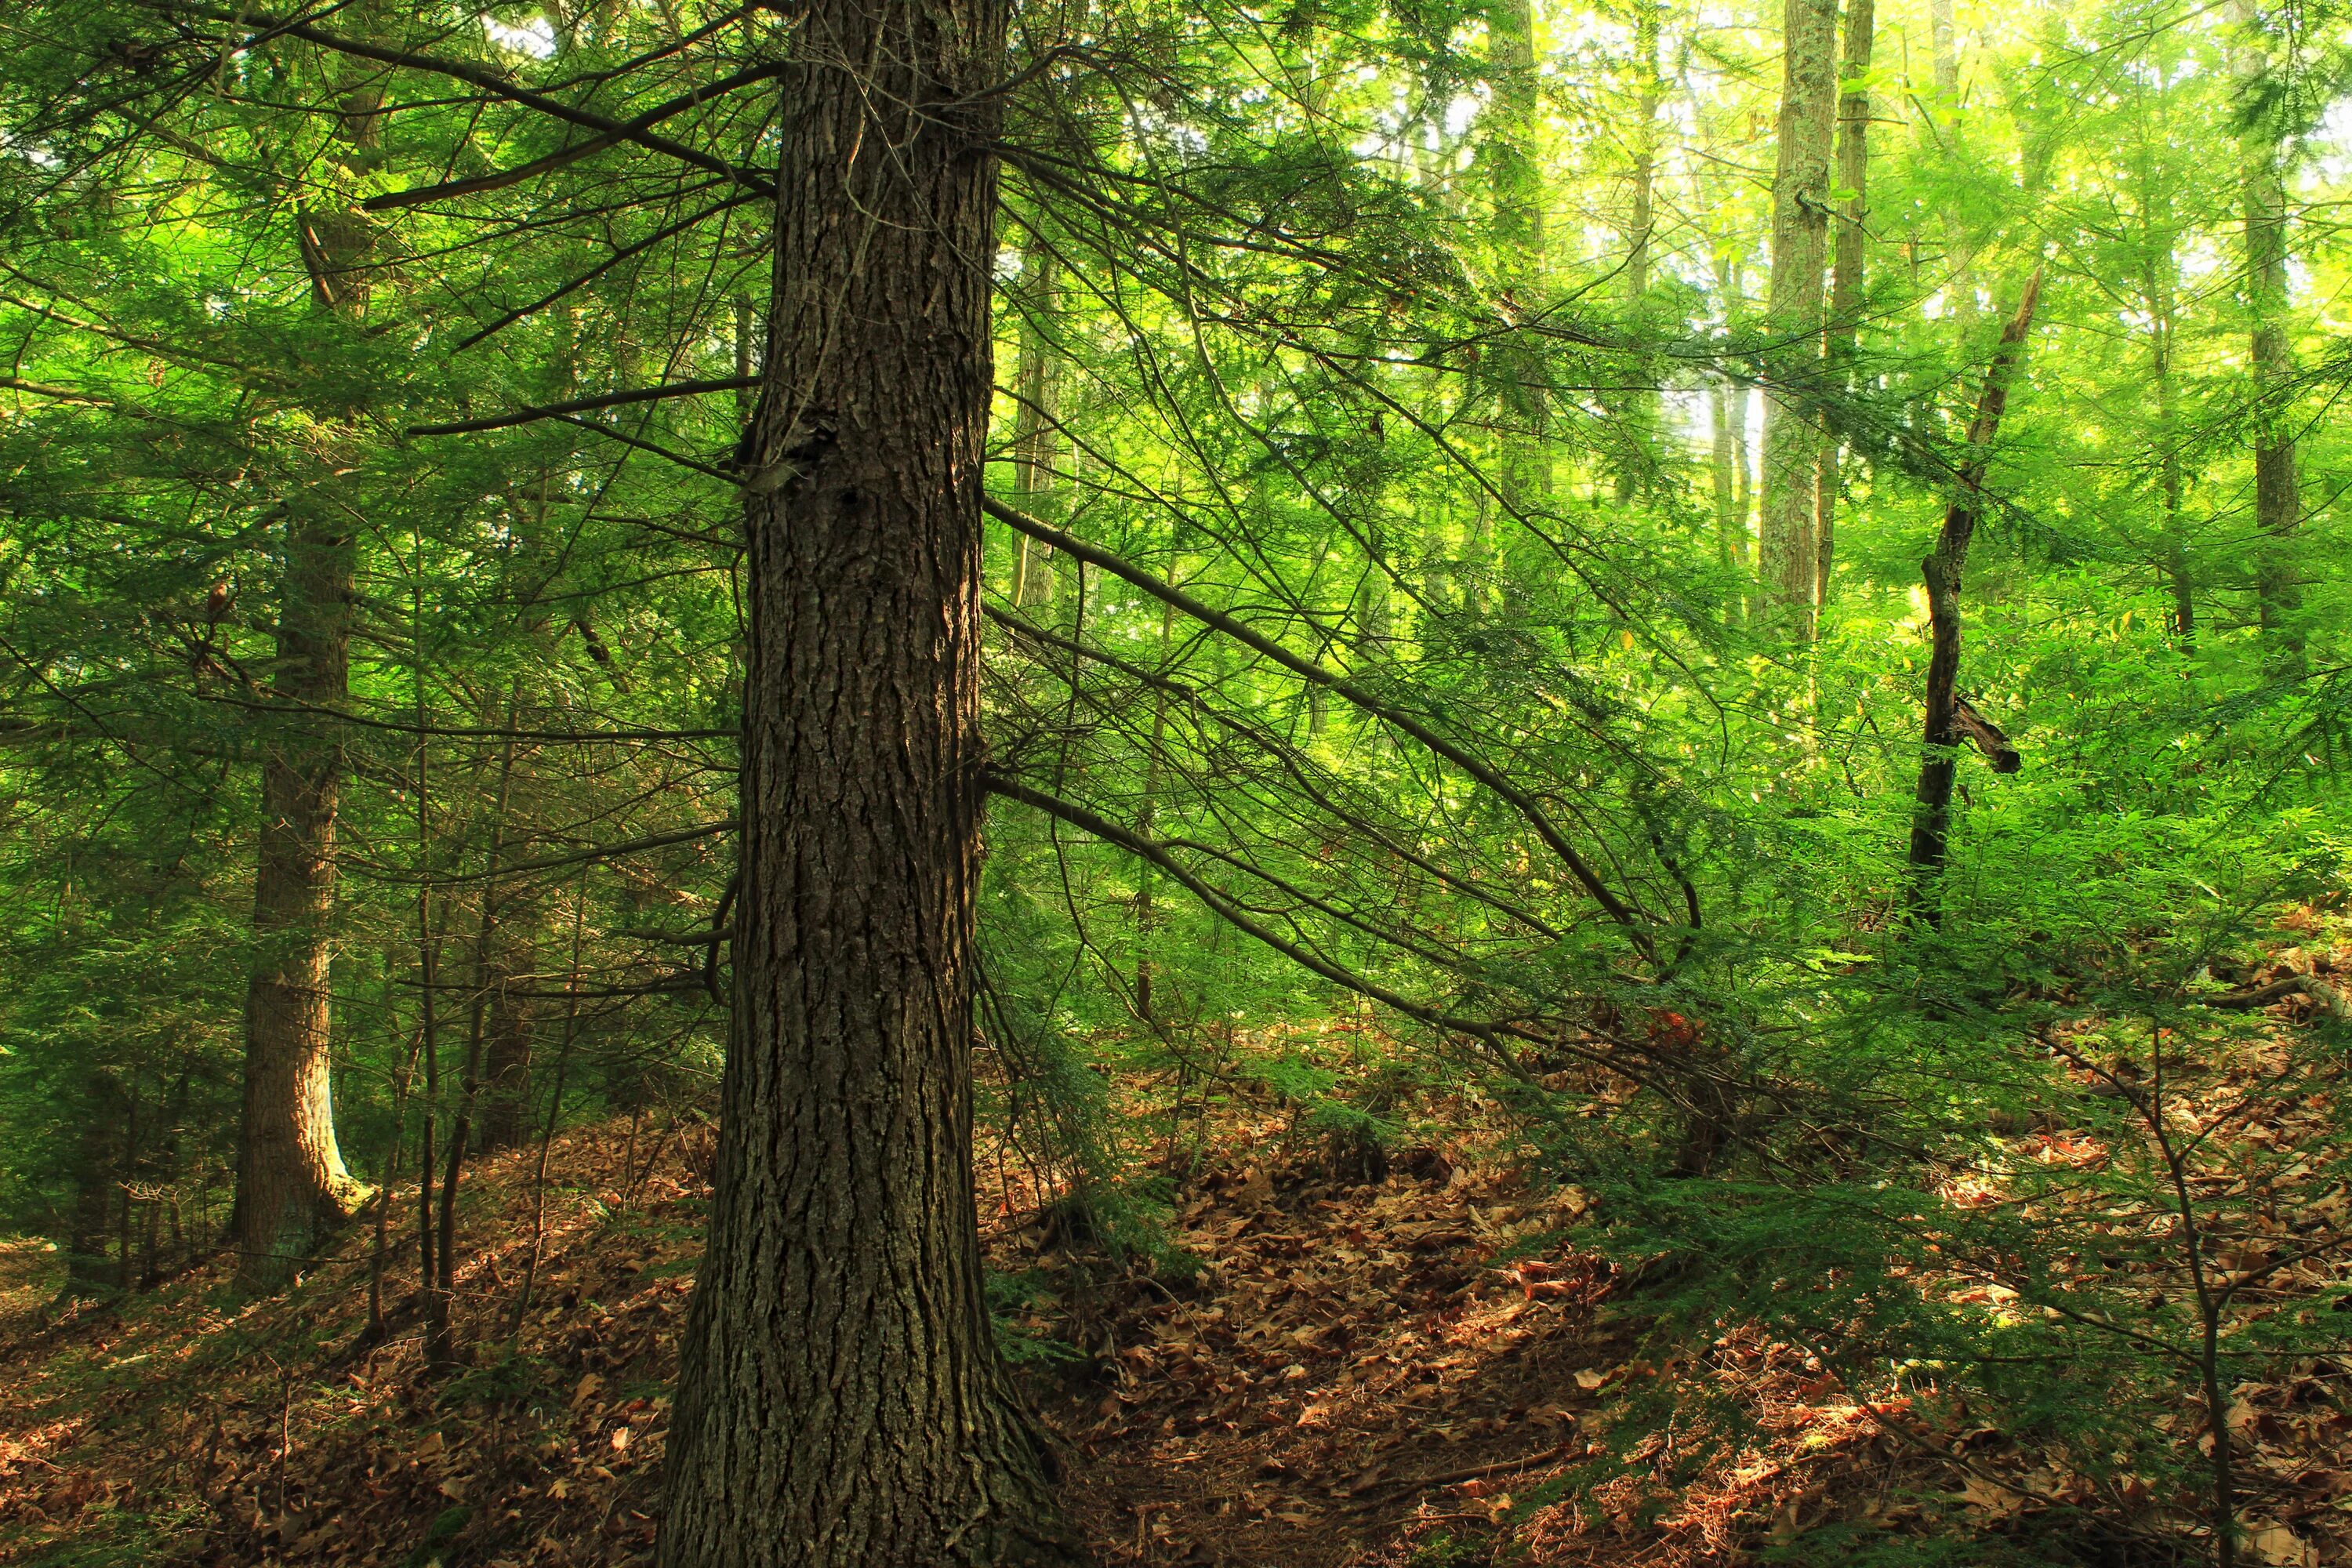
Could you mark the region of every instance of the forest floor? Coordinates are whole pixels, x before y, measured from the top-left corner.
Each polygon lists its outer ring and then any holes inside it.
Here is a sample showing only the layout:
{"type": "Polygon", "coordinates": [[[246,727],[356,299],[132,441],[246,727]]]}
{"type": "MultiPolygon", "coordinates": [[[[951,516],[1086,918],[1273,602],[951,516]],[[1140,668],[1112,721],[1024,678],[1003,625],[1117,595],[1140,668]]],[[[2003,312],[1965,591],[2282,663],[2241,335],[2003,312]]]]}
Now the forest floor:
{"type": "MultiPolygon", "coordinates": [[[[1640,1294],[1577,1245],[1586,1195],[1536,1187],[1472,1138],[1404,1151],[1378,1183],[1335,1177],[1321,1141],[1289,1137],[1279,1111],[1242,1103],[1224,1110],[1181,1187],[1174,1239],[1204,1265],[1190,1281],[1109,1261],[1061,1215],[1024,1209],[998,1185],[982,1194],[1003,1330],[1065,1461],[1068,1505],[1102,1563],[1314,1568],[1444,1568],[1488,1562],[1601,1565],[1865,1562],[1874,1545],[1934,1537],[1977,1563],[2089,1500],[2061,1456],[2016,1443],[1964,1411],[1874,1404],[1789,1347],[1733,1325],[1700,1357],[1643,1361],[1640,1294]],[[1703,1378],[1752,1423],[1737,1445],[1675,1481],[1675,1428],[1651,1431],[1605,1482],[1590,1465],[1615,1424],[1645,1420],[1662,1389],[1703,1378]]],[[[711,1128],[692,1116],[666,1128],[584,1127],[553,1144],[540,1267],[519,1329],[513,1317],[533,1233],[535,1151],[493,1157],[470,1173],[458,1316],[474,1363],[459,1374],[425,1382],[414,1307],[395,1306],[388,1341],[352,1355],[366,1316],[369,1245],[364,1230],[285,1298],[237,1305],[217,1264],[113,1303],[58,1308],[58,1258],[38,1243],[0,1248],[0,1561],[48,1565],[324,1563],[405,1568],[626,1563],[649,1560],[667,1401],[703,1219],[711,1128]]],[[[2316,1384],[2240,1390],[2251,1468],[2263,1489],[2252,1562],[2351,1564],[2352,1422],[2316,1384]]],[[[2170,1561],[2121,1543],[2106,1562],[2170,1561]]]]}

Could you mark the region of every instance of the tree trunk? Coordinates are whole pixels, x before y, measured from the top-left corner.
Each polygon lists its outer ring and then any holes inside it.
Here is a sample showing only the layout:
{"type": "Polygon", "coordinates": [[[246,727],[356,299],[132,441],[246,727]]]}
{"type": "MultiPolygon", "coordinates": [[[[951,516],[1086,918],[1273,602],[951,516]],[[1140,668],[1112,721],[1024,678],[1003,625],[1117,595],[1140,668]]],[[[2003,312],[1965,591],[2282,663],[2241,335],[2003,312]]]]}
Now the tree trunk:
{"type": "MultiPolygon", "coordinates": [[[[354,525],[346,502],[317,492],[289,503],[271,691],[289,710],[265,750],[253,921],[256,947],[247,996],[243,1110],[232,1233],[239,1289],[276,1289],[315,1248],[322,1231],[355,1213],[367,1190],[345,1167],[334,1129],[330,1068],[334,847],[341,764],[339,739],[319,715],[346,702],[356,555],[354,525]]],[[[349,318],[364,313],[371,231],[357,212],[305,212],[297,213],[298,240],[319,310],[349,318]]],[[[364,87],[346,97],[339,134],[354,149],[373,145],[381,100],[364,87]]]]}
{"type": "Polygon", "coordinates": [[[748,641],[732,1014],[709,1237],[683,1345],[657,1560],[667,1568],[914,1568],[1069,1562],[1052,1509],[1046,1451],[997,1361],[985,1304],[971,1175],[972,902],[984,796],[979,718],[982,463],[992,386],[989,302],[996,187],[992,158],[1007,0],[813,0],[780,90],[775,297],[746,492],[748,641]]]}
{"type": "MultiPolygon", "coordinates": [[[[2252,121],[2242,141],[2242,197],[2255,416],[2253,440],[2258,610],[2274,672],[2289,678],[2302,671],[2301,586],[2291,542],[2301,523],[2296,448],[2289,412],[2294,364],[2287,328],[2287,206],[2276,109],[2267,109],[2252,121]]],[[[2245,34],[2238,63],[2242,92],[2249,101],[2263,102],[2270,63],[2259,14],[2251,0],[2237,0],[2235,19],[2245,34]]]]}
{"type": "MultiPolygon", "coordinates": [[[[1843,194],[1834,226],[1833,268],[1826,356],[1833,395],[1851,399],[1857,389],[1853,363],[1864,277],[1868,122],[1871,110],[1867,82],[1874,44],[1874,0],[1847,0],[1838,110],[1837,185],[1843,194]]],[[[1815,505],[1815,603],[1824,610],[1832,601],[1836,513],[1841,489],[1840,441],[1825,429],[1821,438],[1815,505]]]]}
{"type": "MultiPolygon", "coordinates": [[[[1629,300],[1638,320],[1650,288],[1659,142],[1658,115],[1664,94],[1661,63],[1662,7],[1649,0],[1637,0],[1634,15],[1634,65],[1639,79],[1633,132],[1631,210],[1627,227],[1629,248],[1626,275],[1629,300]]],[[[1621,504],[1633,500],[1647,464],[1636,449],[1621,467],[1614,489],[1621,504]]],[[[1646,386],[1635,395],[1629,412],[1639,432],[1654,431],[1658,420],[1657,395],[1646,386]]]]}
{"type": "Polygon", "coordinates": [[[1968,446],[1934,552],[1921,563],[1929,605],[1930,659],[1925,691],[1924,751],[1916,786],[1908,858],[1913,876],[1914,907],[1932,924],[1937,918],[1934,886],[1946,861],[1962,705],[1958,694],[1957,677],[1961,648],[1959,605],[1967,552],[1979,515],[1979,498],[1992,441],[1998,434],[2009,388],[2033,320],[2042,276],[2038,268],[2027,280],[2017,310],[2005,326],[1968,434],[1968,446]]]}
{"type": "Polygon", "coordinates": [[[533,1035],[538,1022],[528,999],[513,994],[512,976],[531,972],[538,958],[529,930],[517,931],[520,922],[509,919],[484,980],[487,1010],[484,1081],[477,1145],[485,1152],[513,1147],[522,1142],[533,1130],[533,1035]]]}
{"type": "Polygon", "coordinates": [[[1953,5],[1951,0],[1929,0],[1930,29],[1933,69],[1937,93],[1948,108],[1957,105],[1958,92],[1958,59],[1956,46],[1953,5]]]}
{"type": "Polygon", "coordinates": [[[72,1173],[74,1195],[65,1250],[67,1271],[58,1300],[68,1300],[103,1296],[115,1287],[115,1271],[106,1256],[110,1218],[121,1179],[122,1162],[119,1139],[125,1098],[115,1074],[102,1070],[91,1078],[86,1119],[79,1135],[72,1173]]]}
{"type": "Polygon", "coordinates": [[[1819,353],[1827,245],[1831,135],[1835,98],[1836,0],[1786,0],[1784,10],[1784,73],[1773,196],[1772,257],[1767,314],[1776,349],[1771,374],[1778,390],[1766,400],[1762,486],[1762,569],[1776,618],[1785,632],[1806,637],[1812,632],[1817,550],[1813,521],[1819,439],[1807,408],[1820,392],[1819,353]]]}
{"type": "MultiPolygon", "coordinates": [[[[1710,464],[1719,560],[1730,581],[1737,584],[1747,564],[1746,530],[1736,466],[1738,460],[1733,425],[1736,395],[1744,404],[1744,388],[1736,394],[1730,382],[1717,378],[1710,390],[1710,464]]],[[[1736,585],[1726,607],[1726,624],[1735,624],[1742,618],[1742,598],[1736,585]]]]}
{"type": "MultiPolygon", "coordinates": [[[[1019,400],[1014,420],[1013,449],[1016,489],[1021,508],[1031,515],[1052,520],[1050,505],[1058,441],[1058,376],[1044,326],[1038,317],[1049,320],[1058,300],[1058,264],[1053,253],[1039,247],[1026,253],[1022,277],[1028,310],[1021,323],[1016,383],[1019,400]]],[[[1050,548],[1021,535],[1013,600],[1023,607],[1051,603],[1055,590],[1055,573],[1050,548]]]]}
{"type": "Polygon", "coordinates": [[[2177,262],[2172,234],[2162,235],[2161,254],[2149,256],[2144,292],[2151,326],[2149,379],[2155,392],[2158,468],[2158,474],[2165,570],[2174,602],[2174,631],[2183,650],[2193,650],[2198,631],[2184,511],[2185,486],[2180,458],[2176,384],[2173,373],[2177,262]]]}
{"type": "MultiPolygon", "coordinates": [[[[1538,147],[1540,121],[1540,83],[1536,60],[1536,18],[1531,0],[1501,0],[1490,16],[1489,71],[1495,122],[1485,151],[1492,189],[1495,272],[1509,312],[1521,320],[1538,312],[1545,277],[1546,228],[1543,171],[1538,147]]],[[[1539,350],[1514,336],[1496,357],[1504,426],[1496,485],[1507,513],[1516,516],[1546,504],[1551,490],[1547,365],[1539,350]]],[[[1475,536],[1467,564],[1474,580],[1491,574],[1492,540],[1475,536]]]]}

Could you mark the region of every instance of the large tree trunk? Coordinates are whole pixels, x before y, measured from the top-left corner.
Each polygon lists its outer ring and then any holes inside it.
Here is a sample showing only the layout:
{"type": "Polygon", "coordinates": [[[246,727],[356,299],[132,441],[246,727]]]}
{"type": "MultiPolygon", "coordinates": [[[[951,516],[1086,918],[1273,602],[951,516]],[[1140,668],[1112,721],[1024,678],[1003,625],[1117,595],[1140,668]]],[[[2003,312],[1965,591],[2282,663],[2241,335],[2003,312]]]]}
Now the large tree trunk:
{"type": "MultiPolygon", "coordinates": [[[[2275,670],[2286,676],[2301,672],[2304,649],[2300,626],[2301,588],[2291,543],[2301,521],[2295,441],[2288,411],[2294,365],[2287,329],[2287,210],[2277,112],[2273,108],[2255,116],[2243,135],[2242,182],[2247,299],[2251,327],[2250,358],[2255,400],[2254,459],[2258,610],[2275,670]]],[[[2251,0],[2238,0],[2235,19],[2245,34],[2238,64],[2242,86],[2251,100],[2263,103],[2270,61],[2259,14],[2251,0]]]]}
{"type": "Polygon", "coordinates": [[[1818,438],[1807,406],[1820,393],[1819,353],[1827,243],[1831,134],[1835,97],[1836,0],[1786,0],[1784,10],[1784,73],[1773,196],[1772,257],[1767,314],[1777,350],[1772,378],[1779,387],[1766,402],[1763,445],[1761,563],[1776,619],[1784,631],[1806,637],[1812,631],[1817,554],[1814,523],[1818,438]]]}
{"type": "MultiPolygon", "coordinates": [[[[1866,229],[1867,133],[1870,113],[1867,80],[1874,44],[1875,0],[1846,0],[1845,28],[1841,68],[1842,90],[1838,105],[1837,184],[1846,195],[1837,213],[1832,248],[1833,265],[1826,356],[1833,394],[1851,397],[1856,389],[1853,362],[1864,288],[1866,229]]],[[[1841,445],[1833,432],[1822,431],[1815,496],[1815,603],[1825,610],[1832,601],[1836,513],[1841,489],[1841,445]]]]}
{"type": "Polygon", "coordinates": [[[2018,308],[2003,330],[1968,433],[1968,446],[1933,552],[1921,563],[1929,608],[1930,658],[1925,690],[1922,763],[1915,791],[1915,810],[1907,858],[1913,876],[1914,908],[1931,924],[1938,918],[1936,884],[1948,857],[1950,809],[1966,706],[1958,695],[1957,680],[1961,650],[1960,598],[1966,559],[1979,513],[1981,485],[2005,407],[2008,391],[2034,318],[2042,274],[2038,269],[2028,279],[2018,308]]]}
{"type": "Polygon", "coordinates": [[[887,1568],[1064,1562],[1041,1440],[998,1364],[985,1305],[971,1176],[972,901],[983,801],[978,688],[982,472],[992,380],[989,304],[996,189],[991,157],[1007,0],[813,0],[782,86],[775,296],[746,491],[748,640],[732,1016],[709,1238],[685,1339],[667,1458],[659,1561],[668,1568],[887,1568]]]}

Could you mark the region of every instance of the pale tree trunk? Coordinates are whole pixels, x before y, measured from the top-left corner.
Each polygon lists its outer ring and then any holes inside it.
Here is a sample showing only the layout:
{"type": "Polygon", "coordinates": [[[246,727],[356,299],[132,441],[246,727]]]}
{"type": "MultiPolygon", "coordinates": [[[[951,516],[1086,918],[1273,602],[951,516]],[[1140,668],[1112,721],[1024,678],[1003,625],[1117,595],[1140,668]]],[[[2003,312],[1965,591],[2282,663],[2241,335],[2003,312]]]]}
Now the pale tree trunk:
{"type": "MultiPolygon", "coordinates": [[[[1020,327],[1015,386],[1019,400],[1015,414],[1013,448],[1017,505],[1032,516],[1056,521],[1050,509],[1058,444],[1058,396],[1060,378],[1045,326],[1031,315],[1024,315],[1020,327]]],[[[1050,604],[1055,593],[1055,570],[1050,548],[1024,535],[1020,539],[1013,595],[1015,604],[1025,606],[1050,604]]],[[[1037,246],[1025,253],[1021,281],[1029,311],[1051,320],[1058,300],[1058,262],[1052,252],[1037,246]]]]}
{"type": "Polygon", "coordinates": [[[1774,186],[1771,271],[1767,310],[1776,349],[1765,416],[1762,489],[1762,570],[1774,619],[1786,634],[1808,637],[1812,632],[1816,567],[1814,511],[1819,437],[1805,407],[1820,391],[1819,353],[1826,259],[1831,135],[1834,101],[1835,0],[1786,0],[1784,10],[1784,73],[1774,186]]]}
{"type": "MultiPolygon", "coordinates": [[[[368,1191],[345,1167],[335,1132],[331,1088],[331,1001],[335,839],[341,766],[339,739],[322,714],[341,709],[347,697],[358,522],[341,489],[330,480],[289,503],[270,691],[287,709],[264,752],[254,912],[255,956],[247,993],[243,1105],[232,1237],[240,1289],[275,1289],[315,1250],[324,1230],[355,1213],[368,1191]]],[[[371,231],[357,211],[304,211],[297,213],[298,241],[319,310],[352,319],[366,311],[371,231]]],[[[340,138],[353,149],[372,148],[377,138],[381,100],[372,88],[352,90],[341,109],[340,138]]]]}
{"type": "Polygon", "coordinates": [[[1009,0],[811,0],[778,93],[775,292],[745,489],[747,643],[732,1010],[708,1239],[683,1342],[656,1557],[667,1568],[908,1568],[1070,1561],[1051,1503],[1044,1444],[997,1361],[986,1304],[972,1186],[973,900],[985,787],[979,722],[981,500],[992,383],[989,300],[997,199],[993,158],[1009,0]]]}
{"type": "MultiPolygon", "coordinates": [[[[1501,0],[1490,17],[1489,68],[1495,124],[1486,149],[1493,198],[1492,237],[1496,260],[1496,273],[1511,310],[1521,319],[1538,311],[1545,274],[1546,221],[1543,176],[1539,156],[1540,98],[1535,55],[1536,17],[1531,0],[1501,0]]],[[[1503,381],[1501,398],[1505,422],[1496,486],[1507,513],[1520,513],[1543,507],[1551,493],[1546,367],[1540,353],[1513,341],[1498,357],[1503,381]]],[[[1481,579],[1488,574],[1491,546],[1482,506],[1467,563],[1474,602],[1483,598],[1481,579]]]]}
{"type": "MultiPolygon", "coordinates": [[[[1839,100],[1836,184],[1846,198],[1838,204],[1834,226],[1833,270],[1826,353],[1832,393],[1850,399],[1857,390],[1853,363],[1864,279],[1868,121],[1871,104],[1866,83],[1874,44],[1874,0],[1847,0],[1839,100]]],[[[1821,439],[1815,503],[1815,602],[1824,612],[1832,602],[1837,510],[1841,489],[1840,441],[1825,429],[1821,439]]]]}
{"type": "MultiPolygon", "coordinates": [[[[2253,440],[2258,610],[2274,672],[2292,677],[2304,668],[2303,635],[2298,624],[2302,595],[2292,542],[2299,528],[2301,509],[2295,439],[2291,420],[2291,389],[2294,368],[2288,331],[2288,218],[2282,142],[2276,109],[2266,108],[2250,123],[2242,141],[2242,190],[2247,300],[2251,328],[2250,358],[2255,404],[2253,440]]],[[[2271,64],[2259,15],[2251,0],[2237,0],[2235,19],[2245,34],[2238,64],[2242,93],[2261,103],[2271,64]]]]}
{"type": "Polygon", "coordinates": [[[2149,378],[2155,395],[2162,543],[2166,574],[2174,601],[2173,629],[2184,650],[2194,648],[2197,632],[2193,583],[2188,552],[2184,505],[2184,481],[2179,448],[2177,395],[2173,364],[2176,258],[2170,235],[2164,235],[2160,254],[2151,254],[2144,281],[2145,298],[2151,325],[2149,378]]]}
{"type": "MultiPolygon", "coordinates": [[[[1731,582],[1738,583],[1747,565],[1746,526],[1740,505],[1743,499],[1736,468],[1738,458],[1733,425],[1735,408],[1744,406],[1744,388],[1737,395],[1728,381],[1717,379],[1712,386],[1709,402],[1711,430],[1710,463],[1719,560],[1731,582]]],[[[1743,618],[1743,597],[1736,588],[1727,606],[1726,624],[1735,624],[1743,618]]]]}
{"type": "MultiPolygon", "coordinates": [[[[1945,217],[1947,249],[1944,263],[1944,293],[1951,314],[1965,338],[1978,315],[1973,272],[1976,242],[1956,213],[1945,217]]],[[[1937,108],[1929,113],[1957,114],[1959,103],[1959,58],[1954,24],[1952,0],[1929,0],[1930,28],[1937,108]]]]}
{"type": "MultiPolygon", "coordinates": [[[[1626,274],[1628,299],[1638,315],[1650,289],[1659,140],[1658,117],[1664,92],[1661,67],[1662,7],[1649,0],[1636,0],[1634,17],[1634,65],[1639,76],[1633,132],[1631,203],[1627,228],[1629,249],[1626,274]]],[[[1631,501],[1638,489],[1646,462],[1636,453],[1622,465],[1614,489],[1619,502],[1631,501]]],[[[1656,392],[1646,388],[1637,395],[1631,410],[1636,428],[1647,432],[1658,422],[1656,392]]]]}
{"type": "Polygon", "coordinates": [[[1957,51],[1952,0],[1929,0],[1929,11],[1933,71],[1937,95],[1948,106],[1956,105],[1958,94],[1958,58],[1957,51]]]}

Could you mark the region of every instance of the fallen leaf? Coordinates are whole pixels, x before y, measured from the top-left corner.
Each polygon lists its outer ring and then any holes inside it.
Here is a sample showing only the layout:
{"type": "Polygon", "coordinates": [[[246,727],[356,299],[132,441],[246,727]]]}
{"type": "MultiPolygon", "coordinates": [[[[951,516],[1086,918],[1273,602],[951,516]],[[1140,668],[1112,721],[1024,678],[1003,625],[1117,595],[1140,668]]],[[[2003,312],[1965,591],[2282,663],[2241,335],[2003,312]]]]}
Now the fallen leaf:
{"type": "Polygon", "coordinates": [[[2319,1568],[2320,1558],[2315,1549],[2284,1524],[2271,1523],[2252,1529],[2249,1544],[2256,1560],[2273,1568],[2319,1568]]]}

